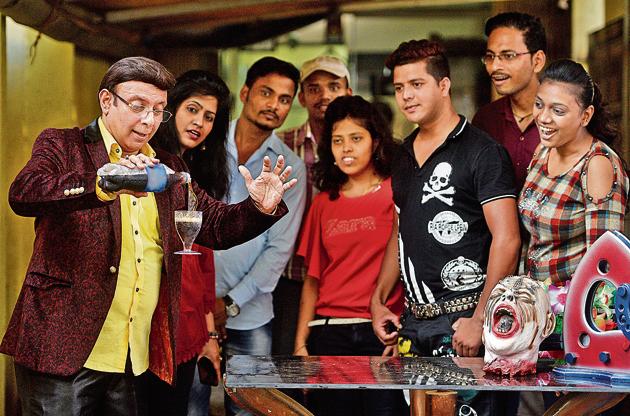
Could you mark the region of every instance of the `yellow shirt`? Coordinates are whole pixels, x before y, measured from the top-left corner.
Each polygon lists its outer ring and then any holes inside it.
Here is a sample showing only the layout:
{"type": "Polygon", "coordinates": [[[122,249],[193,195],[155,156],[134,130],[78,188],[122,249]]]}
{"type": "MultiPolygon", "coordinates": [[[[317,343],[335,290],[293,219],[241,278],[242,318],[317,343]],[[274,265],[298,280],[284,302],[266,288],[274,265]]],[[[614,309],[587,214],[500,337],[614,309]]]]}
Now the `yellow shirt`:
{"type": "MultiPolygon", "coordinates": [[[[147,370],[149,363],[149,338],[152,316],[158,301],[163,255],[162,240],[161,240],[157,206],[153,193],[149,193],[147,197],[139,198],[124,194],[119,195],[121,211],[122,238],[119,271],[114,297],[105,321],[95,345],[84,367],[103,372],[124,372],[129,350],[134,375],[138,375],[147,370]]],[[[117,162],[122,154],[122,149],[105,127],[100,117],[98,125],[111,162],[117,162]]],[[[143,154],[154,157],[155,153],[147,143],[141,150],[143,154]]]]}

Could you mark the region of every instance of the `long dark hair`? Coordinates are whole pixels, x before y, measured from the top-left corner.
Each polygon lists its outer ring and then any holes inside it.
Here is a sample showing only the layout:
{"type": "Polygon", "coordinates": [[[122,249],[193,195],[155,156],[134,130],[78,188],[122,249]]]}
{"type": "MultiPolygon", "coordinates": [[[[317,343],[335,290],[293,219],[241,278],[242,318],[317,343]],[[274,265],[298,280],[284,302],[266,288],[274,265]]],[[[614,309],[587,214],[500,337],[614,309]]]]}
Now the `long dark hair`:
{"type": "Polygon", "coordinates": [[[547,81],[552,81],[566,83],[576,87],[576,99],[582,109],[586,109],[589,105],[593,105],[594,109],[594,113],[589,123],[586,127],[587,131],[594,137],[600,140],[608,145],[618,153],[616,146],[619,136],[619,132],[612,121],[612,117],[606,106],[602,101],[602,96],[598,85],[594,83],[591,77],[586,71],[582,65],[571,60],[563,59],[551,63],[545,70],[540,79],[541,84],[547,81]]]}
{"type": "Polygon", "coordinates": [[[211,96],[216,98],[218,102],[217,111],[212,129],[202,144],[184,152],[182,156],[190,170],[192,178],[209,194],[216,199],[222,199],[227,193],[229,179],[227,168],[226,146],[227,134],[229,126],[230,92],[224,81],[218,76],[207,71],[199,70],[191,70],[181,75],[174,86],[168,93],[167,109],[173,113],[173,117],[166,123],[162,124],[156,133],[152,143],[157,147],[177,155],[180,151],[179,136],[176,127],[176,113],[179,109],[183,101],[192,96],[211,96]]]}
{"type": "Polygon", "coordinates": [[[318,189],[329,192],[331,200],[336,200],[339,196],[339,192],[342,186],[348,179],[347,175],[341,171],[335,162],[332,150],[332,131],[335,123],[348,118],[369,131],[373,142],[373,151],[371,161],[376,173],[385,179],[391,175],[391,163],[395,148],[394,141],[385,121],[375,106],[359,96],[343,96],[335,99],[328,107],[325,114],[325,125],[323,135],[318,147],[319,160],[314,166],[314,180],[318,189]]]}

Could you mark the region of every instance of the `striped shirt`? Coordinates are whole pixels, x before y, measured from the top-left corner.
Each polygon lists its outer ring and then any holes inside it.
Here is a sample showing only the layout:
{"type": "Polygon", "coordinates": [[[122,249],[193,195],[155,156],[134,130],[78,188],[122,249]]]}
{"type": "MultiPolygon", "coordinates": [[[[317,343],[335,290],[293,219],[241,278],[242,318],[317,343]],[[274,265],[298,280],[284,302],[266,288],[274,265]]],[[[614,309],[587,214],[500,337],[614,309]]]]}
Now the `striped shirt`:
{"type": "Polygon", "coordinates": [[[570,280],[586,250],[607,230],[616,230],[623,231],[623,223],[629,186],[628,177],[618,156],[603,142],[595,140],[590,149],[577,163],[573,168],[558,176],[551,176],[547,171],[548,148],[543,147],[539,154],[533,157],[525,184],[520,194],[518,206],[521,220],[531,236],[525,260],[526,271],[534,278],[540,281],[550,280],[555,284],[570,280]],[[596,155],[603,155],[611,161],[614,169],[614,182],[610,191],[603,199],[595,199],[587,193],[587,168],[589,160],[596,155]]]}
{"type": "MultiPolygon", "coordinates": [[[[304,223],[314,196],[319,192],[314,186],[313,177],[313,166],[317,159],[317,143],[315,138],[311,131],[308,121],[299,127],[278,133],[278,135],[291,150],[303,160],[305,164],[307,173],[306,201],[302,223],[304,223]]],[[[294,254],[288,263],[283,276],[291,280],[303,281],[306,274],[306,269],[303,257],[294,254]]],[[[302,230],[301,228],[296,241],[301,242],[302,230]]]]}

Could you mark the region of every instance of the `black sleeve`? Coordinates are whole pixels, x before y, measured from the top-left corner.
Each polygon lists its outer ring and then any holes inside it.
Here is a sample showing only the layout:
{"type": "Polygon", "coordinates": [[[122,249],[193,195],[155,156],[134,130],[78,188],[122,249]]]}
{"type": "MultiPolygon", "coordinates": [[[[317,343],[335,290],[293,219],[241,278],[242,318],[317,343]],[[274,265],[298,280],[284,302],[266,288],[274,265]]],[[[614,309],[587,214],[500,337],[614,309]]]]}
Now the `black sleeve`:
{"type": "Polygon", "coordinates": [[[497,143],[488,143],[478,154],[475,162],[474,181],[478,200],[481,205],[494,200],[505,198],[516,198],[516,190],[514,185],[515,181],[513,168],[511,160],[505,148],[501,145],[497,143]]]}

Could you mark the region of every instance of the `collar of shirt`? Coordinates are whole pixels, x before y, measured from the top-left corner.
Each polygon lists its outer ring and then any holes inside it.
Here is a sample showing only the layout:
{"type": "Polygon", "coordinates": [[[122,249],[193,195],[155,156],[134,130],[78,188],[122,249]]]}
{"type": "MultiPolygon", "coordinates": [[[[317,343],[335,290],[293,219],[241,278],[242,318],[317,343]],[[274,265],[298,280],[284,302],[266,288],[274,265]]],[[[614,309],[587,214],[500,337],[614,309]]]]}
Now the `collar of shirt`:
{"type": "Polygon", "coordinates": [[[288,147],[309,166],[318,161],[317,147],[318,143],[312,132],[309,121],[307,121],[298,127],[297,127],[278,133],[278,136],[282,138],[288,147]],[[310,147],[306,146],[307,140],[310,142],[310,147]]]}
{"type": "MultiPolygon", "coordinates": [[[[235,130],[238,119],[231,121],[229,128],[226,148],[228,169],[230,177],[229,183],[229,189],[223,200],[230,203],[236,203],[246,199],[249,195],[243,178],[238,169],[238,151],[235,140],[235,130]]],[[[282,141],[272,132],[243,165],[249,170],[253,178],[256,178],[260,173],[262,169],[262,160],[265,155],[270,155],[272,166],[276,163],[277,156],[283,154],[282,141]]],[[[285,163],[290,164],[289,158],[285,155],[285,163]]]]}
{"type": "MultiPolygon", "coordinates": [[[[115,163],[119,161],[122,155],[122,149],[111,133],[107,130],[101,117],[98,117],[98,123],[99,129],[110,158],[110,162],[115,163]]],[[[140,152],[146,156],[154,158],[157,155],[150,145],[147,143],[141,148],[140,152]]]]}
{"type": "MultiPolygon", "coordinates": [[[[273,131],[244,164],[251,171],[252,166],[260,168],[260,166],[257,166],[257,162],[261,161],[266,154],[268,149],[277,156],[283,153],[282,142],[273,131]]],[[[238,152],[235,141],[235,132],[238,119],[234,119],[230,124],[228,134],[227,151],[234,159],[238,161],[238,152]]],[[[272,160],[272,167],[276,160],[272,160]]]]}
{"type": "MultiPolygon", "coordinates": [[[[518,126],[518,124],[516,120],[516,116],[514,115],[509,97],[505,97],[502,101],[502,106],[501,104],[500,111],[504,117],[507,122],[512,123],[518,126]]],[[[533,118],[532,119],[525,129],[526,130],[536,125],[533,118]]]]}
{"type": "MultiPolygon", "coordinates": [[[[438,148],[438,149],[444,146],[453,139],[459,136],[463,131],[465,127],[468,122],[465,116],[459,115],[460,120],[453,130],[448,134],[446,139],[438,148]]],[[[422,128],[418,127],[409,135],[404,139],[403,145],[406,150],[410,152],[413,157],[414,156],[413,145],[414,141],[421,129],[422,128]]]]}
{"type": "Polygon", "coordinates": [[[302,150],[299,155],[304,161],[305,159],[304,148],[302,147],[307,139],[312,143],[312,149],[314,162],[318,162],[318,155],[317,148],[318,144],[312,132],[308,119],[298,130],[298,135],[296,143],[296,148],[299,146],[302,150]]]}
{"type": "Polygon", "coordinates": [[[295,143],[296,147],[298,146],[302,146],[307,139],[308,139],[315,144],[315,139],[312,133],[312,131],[309,123],[307,119],[307,121],[297,129],[295,143]]]}

